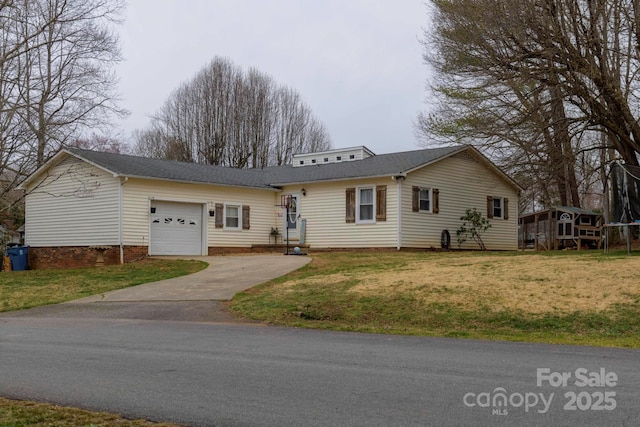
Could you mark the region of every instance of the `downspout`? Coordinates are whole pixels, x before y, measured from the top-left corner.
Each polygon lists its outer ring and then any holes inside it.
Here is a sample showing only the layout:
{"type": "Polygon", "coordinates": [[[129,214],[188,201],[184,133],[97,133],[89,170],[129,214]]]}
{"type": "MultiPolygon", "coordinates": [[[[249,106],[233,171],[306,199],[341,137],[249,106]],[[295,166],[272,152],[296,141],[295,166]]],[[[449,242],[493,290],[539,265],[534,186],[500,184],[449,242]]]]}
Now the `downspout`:
{"type": "Polygon", "coordinates": [[[516,250],[522,249],[524,252],[525,246],[525,234],[524,221],[520,219],[519,211],[519,207],[520,191],[516,191],[516,200],[515,209],[516,213],[515,217],[517,218],[516,223],[516,250]],[[522,247],[521,244],[521,240],[522,242],[522,247]]]}
{"type": "Polygon", "coordinates": [[[123,186],[128,180],[127,176],[121,178],[119,189],[119,238],[120,260],[120,264],[124,264],[124,256],[123,233],[123,186]]]}
{"type": "Polygon", "coordinates": [[[399,176],[401,175],[392,177],[396,181],[397,201],[397,250],[399,251],[402,246],[402,183],[406,176],[399,176]]]}

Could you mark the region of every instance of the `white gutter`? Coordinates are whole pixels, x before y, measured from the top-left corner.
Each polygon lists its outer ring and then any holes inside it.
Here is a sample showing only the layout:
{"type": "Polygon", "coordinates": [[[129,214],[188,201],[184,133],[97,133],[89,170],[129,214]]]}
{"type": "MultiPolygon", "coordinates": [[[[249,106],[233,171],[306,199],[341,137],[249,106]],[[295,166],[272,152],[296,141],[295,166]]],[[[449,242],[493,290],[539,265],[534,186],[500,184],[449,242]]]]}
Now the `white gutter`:
{"type": "Polygon", "coordinates": [[[520,248],[520,243],[519,239],[522,234],[523,244],[523,251],[524,249],[524,242],[525,238],[524,233],[524,229],[520,231],[520,220],[519,211],[520,191],[518,191],[516,196],[515,213],[516,213],[515,217],[517,218],[516,225],[516,244],[517,250],[521,249],[520,248]]]}
{"type": "Polygon", "coordinates": [[[397,194],[397,217],[398,215],[397,224],[397,250],[400,250],[402,246],[402,183],[406,176],[394,176],[392,179],[396,180],[397,194]]]}
{"type": "Polygon", "coordinates": [[[391,177],[391,179],[396,179],[396,177],[406,177],[406,173],[402,172],[393,174],[385,173],[387,174],[364,176],[352,176],[348,177],[334,178],[311,180],[292,182],[276,183],[272,183],[268,185],[279,188],[287,186],[310,184],[314,183],[335,182],[345,181],[360,180],[371,179],[386,178],[391,177]]]}
{"type": "Polygon", "coordinates": [[[123,186],[128,180],[127,176],[121,178],[119,189],[119,238],[120,260],[120,264],[124,264],[124,257],[123,234],[123,186]]]}

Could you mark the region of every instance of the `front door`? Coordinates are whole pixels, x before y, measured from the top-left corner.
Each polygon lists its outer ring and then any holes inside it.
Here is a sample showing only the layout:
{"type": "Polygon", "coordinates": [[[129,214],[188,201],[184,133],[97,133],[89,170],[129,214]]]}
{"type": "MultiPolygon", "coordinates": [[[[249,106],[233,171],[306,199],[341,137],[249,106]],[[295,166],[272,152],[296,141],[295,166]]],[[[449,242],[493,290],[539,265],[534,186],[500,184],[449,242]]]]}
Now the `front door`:
{"type": "Polygon", "coordinates": [[[299,236],[298,232],[299,216],[299,194],[292,194],[290,206],[287,214],[287,210],[285,208],[285,223],[284,225],[285,229],[285,233],[284,238],[287,239],[287,231],[289,240],[297,240],[299,236]]]}

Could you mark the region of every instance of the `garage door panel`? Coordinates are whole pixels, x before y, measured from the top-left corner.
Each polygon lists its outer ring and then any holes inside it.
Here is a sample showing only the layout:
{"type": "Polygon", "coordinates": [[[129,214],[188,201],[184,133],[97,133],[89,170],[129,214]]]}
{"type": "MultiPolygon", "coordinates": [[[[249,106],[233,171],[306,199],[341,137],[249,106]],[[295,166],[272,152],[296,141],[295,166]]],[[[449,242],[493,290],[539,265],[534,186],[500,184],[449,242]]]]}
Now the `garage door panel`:
{"type": "Polygon", "coordinates": [[[150,255],[201,255],[202,247],[202,206],[198,204],[167,202],[155,202],[156,212],[151,215],[151,238],[150,255]]]}

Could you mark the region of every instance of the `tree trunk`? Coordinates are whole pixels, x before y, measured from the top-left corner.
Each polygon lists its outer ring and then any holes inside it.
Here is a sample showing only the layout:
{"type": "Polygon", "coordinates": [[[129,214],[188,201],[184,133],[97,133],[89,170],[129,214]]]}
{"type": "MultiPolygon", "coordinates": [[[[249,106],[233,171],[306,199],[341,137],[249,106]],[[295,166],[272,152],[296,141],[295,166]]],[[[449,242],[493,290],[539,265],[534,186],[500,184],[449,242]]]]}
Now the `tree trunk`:
{"type": "Polygon", "coordinates": [[[575,169],[576,157],[574,154],[571,142],[571,137],[569,133],[568,121],[565,110],[562,90],[559,84],[557,75],[552,72],[550,89],[551,101],[551,116],[554,138],[552,151],[556,157],[555,161],[560,163],[553,165],[554,170],[558,184],[562,206],[569,206],[580,207],[580,200],[579,196],[575,169]]]}

